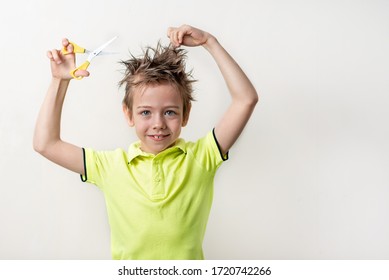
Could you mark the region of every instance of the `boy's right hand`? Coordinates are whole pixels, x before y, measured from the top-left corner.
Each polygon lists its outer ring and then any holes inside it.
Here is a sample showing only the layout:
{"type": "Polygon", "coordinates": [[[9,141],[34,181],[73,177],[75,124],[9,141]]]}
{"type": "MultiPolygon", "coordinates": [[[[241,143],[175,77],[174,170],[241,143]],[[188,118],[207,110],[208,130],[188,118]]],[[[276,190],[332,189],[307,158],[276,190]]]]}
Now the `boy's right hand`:
{"type": "MultiPolygon", "coordinates": [[[[75,61],[75,55],[73,52],[73,45],[69,43],[68,39],[64,38],[62,41],[62,45],[66,48],[69,53],[65,55],[60,50],[54,49],[47,52],[47,56],[51,62],[51,67],[52,77],[57,79],[66,80],[70,80],[73,78],[70,74],[71,71],[76,68],[75,61]]],[[[77,70],[75,74],[76,76],[80,76],[85,77],[89,76],[89,72],[85,70],[77,70]]]]}

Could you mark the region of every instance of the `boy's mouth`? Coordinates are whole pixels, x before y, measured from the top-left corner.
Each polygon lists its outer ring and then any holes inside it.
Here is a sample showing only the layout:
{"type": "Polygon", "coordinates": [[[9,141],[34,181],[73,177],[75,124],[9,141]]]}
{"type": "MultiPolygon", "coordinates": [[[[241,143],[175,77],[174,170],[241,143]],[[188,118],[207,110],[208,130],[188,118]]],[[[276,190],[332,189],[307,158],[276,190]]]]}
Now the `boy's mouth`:
{"type": "Polygon", "coordinates": [[[150,135],[148,136],[154,140],[159,141],[160,141],[164,139],[170,135],[170,134],[165,135],[159,134],[155,134],[157,135],[150,135]]]}

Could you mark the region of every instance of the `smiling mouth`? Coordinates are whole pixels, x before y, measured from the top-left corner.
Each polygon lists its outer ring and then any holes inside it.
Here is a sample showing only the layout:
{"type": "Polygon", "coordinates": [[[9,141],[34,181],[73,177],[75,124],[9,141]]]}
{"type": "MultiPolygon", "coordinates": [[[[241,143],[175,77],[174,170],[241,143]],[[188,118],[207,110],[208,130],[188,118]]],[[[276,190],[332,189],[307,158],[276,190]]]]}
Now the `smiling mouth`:
{"type": "Polygon", "coordinates": [[[150,135],[148,136],[154,140],[159,141],[164,139],[170,135],[170,134],[166,135],[150,135]]]}

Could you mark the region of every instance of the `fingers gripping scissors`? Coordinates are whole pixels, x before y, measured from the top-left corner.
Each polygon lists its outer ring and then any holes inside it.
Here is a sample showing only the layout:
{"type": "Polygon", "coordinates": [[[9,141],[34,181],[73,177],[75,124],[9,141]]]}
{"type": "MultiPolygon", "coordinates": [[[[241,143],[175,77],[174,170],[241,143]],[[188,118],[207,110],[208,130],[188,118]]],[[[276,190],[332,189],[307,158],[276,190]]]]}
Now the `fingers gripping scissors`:
{"type": "MultiPolygon", "coordinates": [[[[96,57],[100,55],[106,54],[110,54],[111,53],[106,53],[102,51],[104,49],[109,45],[115,40],[117,39],[117,36],[116,36],[110,40],[96,49],[92,51],[90,51],[84,48],[79,46],[73,42],[69,42],[73,47],[73,53],[89,53],[89,55],[86,61],[82,64],[70,72],[71,76],[78,80],[80,80],[84,77],[80,76],[76,76],[75,73],[78,70],[86,70],[89,66],[92,60],[96,57]]],[[[69,53],[65,47],[63,47],[62,52],[64,55],[69,54],[69,53]]]]}

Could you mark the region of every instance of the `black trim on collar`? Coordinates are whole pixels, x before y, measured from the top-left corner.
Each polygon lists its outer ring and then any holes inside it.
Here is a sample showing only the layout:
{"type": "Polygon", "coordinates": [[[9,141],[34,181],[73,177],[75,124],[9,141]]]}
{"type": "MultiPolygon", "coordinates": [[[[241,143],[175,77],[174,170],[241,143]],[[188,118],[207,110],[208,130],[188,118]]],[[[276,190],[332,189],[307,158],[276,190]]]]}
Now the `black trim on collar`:
{"type": "Polygon", "coordinates": [[[229,156],[229,152],[228,152],[224,155],[223,155],[219,144],[215,134],[215,129],[214,127],[212,131],[214,139],[218,148],[220,155],[223,161],[224,161],[228,160],[229,156]]]}

